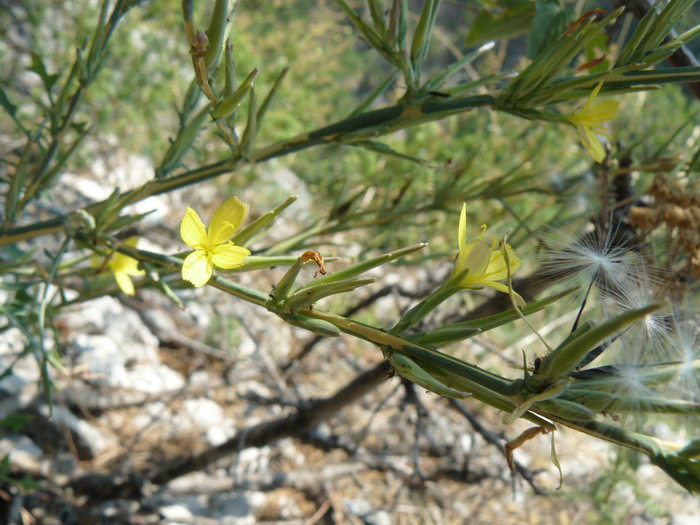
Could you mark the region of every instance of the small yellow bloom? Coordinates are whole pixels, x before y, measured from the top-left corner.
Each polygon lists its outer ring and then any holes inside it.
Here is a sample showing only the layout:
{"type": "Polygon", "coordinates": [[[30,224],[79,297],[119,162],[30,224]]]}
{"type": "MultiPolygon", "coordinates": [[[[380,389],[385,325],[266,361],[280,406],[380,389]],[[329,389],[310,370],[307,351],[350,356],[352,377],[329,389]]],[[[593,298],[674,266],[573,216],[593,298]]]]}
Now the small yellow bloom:
{"type": "Polygon", "coordinates": [[[598,136],[598,134],[610,140],[610,135],[603,123],[614,119],[619,111],[620,102],[608,100],[602,101],[596,101],[596,98],[603,84],[599,83],[592,91],[583,107],[569,116],[567,120],[572,123],[576,127],[583,146],[589,152],[596,162],[602,162],[605,157],[605,152],[598,136]]]}
{"type": "MultiPolygon", "coordinates": [[[[113,273],[116,281],[121,291],[127,295],[133,296],[135,292],[131,277],[135,277],[145,275],[143,270],[138,269],[138,265],[139,261],[133,258],[119,252],[114,252],[108,261],[108,266],[113,273]]],[[[131,237],[123,243],[128,246],[135,247],[137,243],[137,237],[131,237]]]]}
{"type": "Polygon", "coordinates": [[[188,207],[180,227],[180,233],[184,242],[196,250],[187,256],[183,263],[182,270],[182,278],[197,287],[201,287],[208,282],[212,275],[214,266],[224,269],[232,269],[242,266],[246,257],[251,253],[245,248],[235,245],[229,240],[238,230],[244,221],[247,214],[247,206],[235,197],[224,202],[216,211],[207,231],[199,216],[192,208],[188,207]]]}
{"type": "MultiPolygon", "coordinates": [[[[482,225],[482,233],[478,238],[467,242],[466,237],[466,204],[463,204],[461,212],[458,233],[459,252],[456,258],[454,267],[450,280],[454,280],[454,285],[477,290],[487,286],[505,293],[509,292],[507,285],[500,282],[508,277],[508,267],[509,265],[511,275],[520,267],[521,262],[510,246],[506,245],[509,261],[508,266],[501,251],[495,242],[490,246],[484,239],[487,225],[482,225]]],[[[525,302],[518,294],[514,293],[516,301],[520,306],[524,306],[525,302]]]]}

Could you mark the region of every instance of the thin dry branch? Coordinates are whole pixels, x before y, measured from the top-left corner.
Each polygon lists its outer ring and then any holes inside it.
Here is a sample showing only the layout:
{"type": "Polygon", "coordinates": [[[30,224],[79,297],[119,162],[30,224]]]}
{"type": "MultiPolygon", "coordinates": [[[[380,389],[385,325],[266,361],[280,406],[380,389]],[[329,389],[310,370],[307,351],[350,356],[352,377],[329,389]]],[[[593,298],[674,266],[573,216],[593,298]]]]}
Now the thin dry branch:
{"type": "Polygon", "coordinates": [[[374,389],[389,375],[390,367],[388,361],[384,361],[373,368],[360,374],[331,397],[313,401],[288,416],[243,429],[226,442],[188,458],[177,458],[164,462],[163,466],[153,471],[144,473],[132,473],[121,476],[106,476],[98,474],[89,474],[73,480],[69,485],[77,492],[100,500],[118,497],[140,497],[147,482],[163,484],[188,473],[204,469],[217,460],[235,455],[245,448],[260,447],[286,437],[300,437],[316,426],[374,389]]]}
{"type": "MultiPolygon", "coordinates": [[[[506,440],[485,428],[473,414],[467,410],[463,404],[453,399],[448,400],[449,405],[467,419],[476,432],[483,437],[485,441],[495,446],[505,454],[504,447],[506,440]]],[[[532,488],[535,493],[539,495],[545,495],[548,493],[536,484],[535,477],[538,473],[537,471],[532,471],[528,469],[520,463],[516,461],[514,461],[515,469],[532,488]]]]}

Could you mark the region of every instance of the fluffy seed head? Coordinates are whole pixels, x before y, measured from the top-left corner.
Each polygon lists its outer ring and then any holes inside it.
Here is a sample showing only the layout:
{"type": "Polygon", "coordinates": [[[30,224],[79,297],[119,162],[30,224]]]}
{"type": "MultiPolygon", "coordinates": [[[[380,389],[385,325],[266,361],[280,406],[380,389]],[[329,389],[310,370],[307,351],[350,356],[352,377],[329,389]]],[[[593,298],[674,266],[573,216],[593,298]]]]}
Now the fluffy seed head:
{"type": "Polygon", "coordinates": [[[543,259],[542,270],[544,274],[564,278],[570,278],[577,282],[586,290],[591,282],[596,285],[602,295],[614,293],[634,279],[635,268],[643,263],[632,240],[631,232],[625,227],[616,226],[605,229],[599,224],[588,224],[584,232],[574,236],[558,231],[543,240],[548,249],[543,259]]]}

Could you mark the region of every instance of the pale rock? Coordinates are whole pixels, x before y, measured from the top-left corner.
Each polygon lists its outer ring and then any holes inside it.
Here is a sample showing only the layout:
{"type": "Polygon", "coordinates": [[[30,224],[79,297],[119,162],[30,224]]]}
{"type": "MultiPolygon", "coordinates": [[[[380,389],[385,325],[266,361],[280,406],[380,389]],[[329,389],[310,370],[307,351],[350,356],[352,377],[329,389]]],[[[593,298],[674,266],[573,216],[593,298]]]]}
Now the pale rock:
{"type": "Polygon", "coordinates": [[[682,513],[673,513],[673,525],[697,525],[700,521],[700,513],[694,513],[690,514],[682,513]]]}
{"type": "Polygon", "coordinates": [[[107,159],[106,157],[99,157],[92,163],[90,171],[93,176],[105,186],[112,188],[119,187],[124,190],[128,190],[139,187],[145,182],[152,178],[154,170],[153,165],[149,159],[143,156],[127,153],[123,151],[118,151],[107,159]]]}
{"type": "Polygon", "coordinates": [[[90,302],[89,305],[66,314],[61,319],[70,330],[69,341],[77,350],[76,365],[84,365],[89,371],[91,380],[98,383],[152,393],[175,390],[184,387],[184,379],[176,372],[161,363],[157,352],[159,341],[146,326],[137,313],[122,306],[120,302],[111,297],[103,297],[90,302]]]}
{"type": "Polygon", "coordinates": [[[0,439],[0,459],[8,455],[10,465],[28,473],[38,474],[40,469],[40,463],[43,457],[43,452],[28,436],[10,434],[0,439]]]}
{"type": "Polygon", "coordinates": [[[297,200],[293,203],[278,217],[273,226],[265,232],[265,244],[286,238],[296,232],[297,224],[307,224],[311,218],[311,211],[313,207],[313,198],[305,182],[298,177],[291,169],[274,160],[260,169],[258,176],[253,183],[248,185],[238,198],[254,207],[257,213],[264,214],[294,195],[298,196],[297,200]]]}
{"type": "Polygon", "coordinates": [[[212,446],[217,446],[227,441],[235,435],[236,431],[235,425],[232,422],[227,424],[224,424],[207,429],[205,435],[208,443],[212,446]]]}
{"type": "Polygon", "coordinates": [[[119,522],[124,522],[124,518],[135,515],[138,511],[140,506],[138,502],[134,500],[122,499],[121,498],[108,501],[99,506],[99,513],[103,518],[107,518],[108,522],[112,523],[119,522]]]}
{"type": "Polygon", "coordinates": [[[272,452],[270,446],[264,446],[259,448],[253,448],[251,447],[241,450],[238,456],[238,460],[234,464],[231,469],[231,475],[235,478],[244,478],[248,473],[265,472],[270,469],[270,463],[272,452]]]}
{"type": "Polygon", "coordinates": [[[296,466],[301,467],[306,463],[306,457],[299,449],[296,445],[294,440],[290,438],[286,438],[277,442],[277,446],[281,454],[286,458],[293,462],[296,466]]]}
{"type": "Polygon", "coordinates": [[[363,523],[366,523],[372,525],[392,525],[391,515],[385,511],[377,511],[371,503],[365,500],[355,499],[344,499],[343,504],[350,512],[361,519],[363,523]]]}
{"type": "Polygon", "coordinates": [[[219,475],[213,475],[200,471],[196,471],[179,477],[171,481],[167,485],[167,493],[184,494],[195,492],[211,492],[227,490],[231,490],[231,478],[224,472],[219,475]]]}
{"type": "Polygon", "coordinates": [[[174,505],[166,506],[159,508],[159,513],[163,519],[167,520],[170,522],[191,522],[194,516],[190,510],[185,506],[181,504],[176,504],[174,505]]]}
{"type": "Polygon", "coordinates": [[[23,351],[25,344],[25,339],[19,328],[11,327],[6,330],[2,333],[2,337],[0,337],[0,354],[5,362],[10,363],[13,356],[19,355],[23,351]]]}
{"type": "Polygon", "coordinates": [[[226,492],[213,495],[209,500],[205,516],[220,520],[222,525],[255,525],[256,519],[252,512],[252,506],[247,493],[241,492],[226,492]]]}
{"type": "Polygon", "coordinates": [[[226,491],[209,496],[200,494],[171,493],[167,490],[157,496],[151,502],[146,502],[146,506],[152,506],[159,507],[159,514],[170,523],[181,521],[187,523],[209,523],[209,520],[214,520],[223,525],[255,525],[256,519],[252,512],[254,506],[259,505],[261,500],[265,498],[264,494],[253,492],[233,491],[226,491]],[[189,518],[185,517],[189,514],[189,518]]]}
{"type": "MultiPolygon", "coordinates": [[[[61,182],[64,187],[74,188],[83,198],[74,203],[80,205],[88,203],[101,201],[106,199],[110,196],[112,189],[109,185],[102,184],[96,180],[90,179],[75,173],[65,172],[62,176],[61,182]]],[[[70,197],[74,199],[78,196],[74,194],[70,197]]],[[[65,206],[71,203],[65,202],[65,206]]]]}
{"type": "Polygon", "coordinates": [[[148,213],[140,223],[141,227],[145,227],[164,223],[171,214],[175,207],[169,195],[154,195],[133,204],[124,208],[123,213],[133,215],[148,213]]]}
{"type": "Polygon", "coordinates": [[[223,410],[217,403],[208,399],[200,398],[195,399],[188,399],[183,402],[183,411],[181,415],[189,420],[189,422],[205,428],[219,424],[225,417],[223,410]]]}
{"type": "Polygon", "coordinates": [[[249,358],[258,350],[258,346],[254,340],[246,333],[242,331],[240,340],[236,347],[235,352],[232,350],[232,354],[237,356],[239,358],[249,358]]]}
{"type": "Polygon", "coordinates": [[[134,359],[155,358],[158,345],[158,340],[148,329],[136,313],[125,308],[119,301],[112,297],[102,297],[92,301],[78,310],[72,311],[61,317],[67,328],[82,334],[105,334],[113,339],[126,359],[134,359]]]}
{"type": "Polygon", "coordinates": [[[68,409],[60,405],[54,404],[51,411],[48,405],[41,405],[38,409],[39,413],[43,416],[53,425],[59,430],[66,429],[70,431],[76,447],[83,450],[89,457],[93,458],[102,453],[117,446],[116,440],[102,432],[84,420],[78,418],[68,409]]]}
{"type": "Polygon", "coordinates": [[[74,343],[80,350],[77,360],[78,364],[84,365],[89,369],[91,381],[110,386],[136,390],[149,393],[156,393],[175,390],[183,387],[185,383],[183,378],[175,371],[160,363],[154,351],[145,350],[139,360],[128,359],[133,353],[133,348],[127,351],[110,337],[101,335],[88,335],[80,333],[75,336],[74,343]]]}
{"type": "Polygon", "coordinates": [[[168,333],[171,333],[177,330],[177,326],[171,315],[160,309],[153,308],[149,308],[143,314],[146,321],[151,328],[153,330],[159,335],[164,335],[168,333]]]}
{"type": "Polygon", "coordinates": [[[373,310],[380,320],[387,324],[395,321],[398,317],[398,303],[396,297],[391,294],[380,298],[375,303],[373,310]]]}
{"type": "Polygon", "coordinates": [[[207,372],[203,370],[195,370],[188,376],[188,381],[191,386],[204,386],[212,384],[214,380],[213,380],[211,375],[207,372]]]}
{"type": "Polygon", "coordinates": [[[180,374],[165,365],[158,363],[151,363],[145,362],[138,364],[131,369],[127,371],[127,378],[124,387],[152,394],[177,390],[185,387],[185,381],[180,374]]]}
{"type": "Polygon", "coordinates": [[[205,435],[208,442],[211,446],[216,446],[226,441],[234,435],[236,430],[233,421],[226,417],[221,407],[213,401],[203,398],[185,400],[183,403],[182,411],[177,414],[174,422],[175,426],[186,425],[196,425],[205,431],[205,435]]]}
{"type": "Polygon", "coordinates": [[[116,342],[106,335],[90,335],[83,333],[74,334],[73,343],[79,351],[77,365],[84,365],[88,368],[90,381],[96,383],[116,386],[127,384],[126,362],[125,358],[116,342]]]}
{"type": "Polygon", "coordinates": [[[16,360],[24,350],[25,340],[20,330],[16,328],[8,328],[0,338],[0,374],[6,374],[6,366],[12,364],[12,370],[0,380],[0,419],[29,405],[38,395],[37,383],[41,375],[36,358],[31,352],[16,360]]]}
{"type": "Polygon", "coordinates": [[[111,415],[110,419],[115,427],[116,426],[128,424],[134,427],[135,431],[141,431],[147,428],[153,424],[154,420],[168,421],[172,414],[164,402],[156,401],[145,406],[143,410],[132,417],[130,417],[128,422],[124,420],[122,416],[118,415],[111,415]]]}
{"type": "MultiPolygon", "coordinates": [[[[201,333],[206,333],[210,326],[213,320],[211,309],[204,305],[194,301],[190,301],[187,305],[187,311],[192,319],[199,328],[201,333]]],[[[218,295],[222,292],[217,291],[218,295]]],[[[195,291],[198,292],[202,289],[195,291]]]]}

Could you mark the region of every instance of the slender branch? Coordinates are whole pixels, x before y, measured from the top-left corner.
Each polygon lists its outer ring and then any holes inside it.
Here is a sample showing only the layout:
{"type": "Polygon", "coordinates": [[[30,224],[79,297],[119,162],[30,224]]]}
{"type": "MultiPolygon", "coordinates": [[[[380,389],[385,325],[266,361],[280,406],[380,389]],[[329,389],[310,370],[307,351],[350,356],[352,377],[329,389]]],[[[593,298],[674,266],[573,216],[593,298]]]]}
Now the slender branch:
{"type": "MultiPolygon", "coordinates": [[[[495,446],[505,455],[503,447],[506,441],[499,436],[482,425],[477,417],[476,417],[461,403],[454,399],[448,399],[449,406],[459,412],[471,425],[476,432],[480,435],[489,443],[495,446]]],[[[539,495],[546,495],[546,491],[537,485],[535,481],[536,472],[531,471],[519,462],[515,461],[516,470],[527,482],[532,488],[535,493],[539,495]]]]}
{"type": "MultiPolygon", "coordinates": [[[[700,66],[700,63],[696,57],[686,45],[681,45],[666,61],[673,67],[695,67],[700,66]]],[[[616,4],[625,8],[635,15],[638,20],[641,20],[649,11],[653,9],[653,3],[649,0],[616,0],[616,4]]],[[[700,99],[700,83],[696,82],[687,82],[686,86],[696,99],[700,99]]],[[[664,44],[674,39],[679,35],[672,29],[663,41],[664,44]]]]}
{"type": "MultiPolygon", "coordinates": [[[[393,286],[384,286],[348,309],[341,315],[344,317],[348,317],[369,306],[379,299],[391,293],[394,288],[393,286]]],[[[320,335],[316,335],[307,341],[299,351],[290,358],[288,362],[280,367],[283,373],[288,370],[296,363],[303,359],[313,348],[317,344],[324,338],[320,335]]]]}
{"type": "MultiPolygon", "coordinates": [[[[124,196],[134,197],[129,199],[130,205],[152,196],[162,194],[229,173],[245,166],[258,163],[318,145],[350,144],[408,127],[462,113],[475,108],[493,105],[494,97],[485,95],[457,98],[441,102],[431,102],[418,106],[407,106],[399,105],[372,111],[345,119],[307,134],[301,135],[266,147],[251,153],[247,160],[229,159],[195,169],[162,181],[150,181],[139,188],[126,192],[124,196]]],[[[0,246],[6,245],[38,236],[61,232],[68,217],[64,215],[50,220],[9,229],[0,237],[0,246]]],[[[101,201],[85,208],[89,213],[97,213],[107,201],[101,201]]]]}

